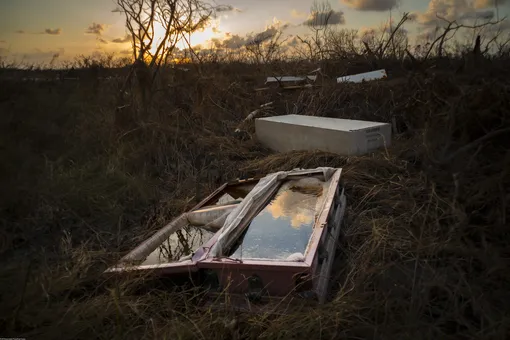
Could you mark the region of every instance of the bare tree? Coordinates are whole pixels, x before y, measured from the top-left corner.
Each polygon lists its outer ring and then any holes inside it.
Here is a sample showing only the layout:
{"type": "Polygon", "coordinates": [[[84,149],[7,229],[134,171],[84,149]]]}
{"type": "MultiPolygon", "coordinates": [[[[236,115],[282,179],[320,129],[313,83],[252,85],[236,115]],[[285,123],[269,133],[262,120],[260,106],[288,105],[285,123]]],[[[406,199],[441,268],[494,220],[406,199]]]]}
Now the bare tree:
{"type": "Polygon", "coordinates": [[[389,47],[392,46],[393,52],[393,57],[397,57],[397,46],[400,46],[399,50],[401,56],[403,56],[403,52],[401,46],[404,45],[406,49],[408,44],[406,31],[403,29],[403,25],[409,20],[409,13],[403,13],[402,17],[395,27],[393,29],[390,18],[389,29],[388,31],[384,30],[383,34],[378,47],[374,52],[378,59],[383,58],[387,52],[389,47]],[[386,31],[389,37],[385,40],[386,31]]]}
{"type": "Polygon", "coordinates": [[[123,13],[125,20],[125,24],[131,38],[132,49],[135,62],[123,88],[122,94],[135,71],[140,81],[143,79],[144,84],[139,85],[150,90],[158,73],[160,66],[168,60],[174,51],[179,41],[189,42],[190,35],[206,26],[213,11],[212,7],[200,0],[115,0],[118,7],[113,12],[123,13]]]}
{"type": "Polygon", "coordinates": [[[258,64],[264,63],[268,63],[276,60],[282,55],[282,51],[281,46],[286,40],[281,39],[283,32],[279,27],[278,29],[274,29],[274,32],[267,33],[267,31],[257,35],[250,40],[245,46],[245,47],[253,61],[258,64]]]}
{"type": "Polygon", "coordinates": [[[312,33],[308,38],[297,36],[301,43],[305,45],[308,51],[309,57],[312,61],[318,59],[323,60],[327,51],[325,50],[326,44],[327,36],[332,24],[337,24],[332,20],[335,13],[330,4],[327,0],[320,1],[314,0],[310,10],[309,20],[305,21],[305,25],[308,26],[312,33]]]}
{"type": "Polygon", "coordinates": [[[362,50],[360,44],[359,31],[354,29],[341,29],[328,32],[326,39],[326,45],[328,48],[328,55],[333,58],[342,59],[346,59],[358,57],[362,54],[362,50]]]}
{"type": "Polygon", "coordinates": [[[199,0],[115,0],[119,7],[115,10],[124,14],[126,22],[126,26],[132,38],[133,58],[146,62],[150,66],[161,64],[174,50],[177,43],[181,40],[188,41],[191,34],[205,27],[213,11],[213,8],[199,0]],[[159,38],[156,32],[159,28],[159,38]]]}
{"type": "MultiPolygon", "coordinates": [[[[444,53],[446,43],[454,38],[454,37],[459,30],[462,29],[474,30],[476,32],[481,33],[477,30],[496,25],[501,22],[501,20],[493,21],[489,20],[479,24],[471,25],[466,25],[457,23],[457,21],[451,21],[441,17],[437,16],[440,20],[445,21],[445,26],[442,33],[438,36],[430,43],[429,48],[424,57],[424,60],[427,60],[436,47],[436,52],[438,57],[442,57],[444,53]]],[[[480,48],[480,34],[477,34],[474,38],[477,47],[472,53],[480,54],[481,49],[480,48]]]]}

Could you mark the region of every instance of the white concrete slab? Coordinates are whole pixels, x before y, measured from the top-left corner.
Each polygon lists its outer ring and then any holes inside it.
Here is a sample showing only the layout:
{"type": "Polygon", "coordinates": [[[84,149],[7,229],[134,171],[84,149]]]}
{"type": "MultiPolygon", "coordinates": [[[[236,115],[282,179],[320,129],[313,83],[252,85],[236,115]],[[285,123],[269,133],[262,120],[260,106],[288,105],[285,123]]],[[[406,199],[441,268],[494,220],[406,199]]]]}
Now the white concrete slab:
{"type": "Polygon", "coordinates": [[[345,155],[359,155],[368,153],[382,147],[391,145],[391,125],[387,123],[310,116],[294,115],[286,115],[256,119],[255,122],[256,134],[259,141],[268,147],[276,151],[283,152],[302,150],[312,151],[318,150],[345,155]]]}
{"type": "Polygon", "coordinates": [[[337,78],[337,83],[348,82],[360,83],[364,81],[368,81],[386,78],[387,74],[385,70],[383,69],[381,70],[373,71],[364,73],[346,76],[337,78]]]}
{"type": "Polygon", "coordinates": [[[283,76],[279,77],[267,77],[266,83],[283,82],[294,82],[303,81],[307,79],[307,78],[312,81],[316,81],[317,76],[305,76],[307,77],[301,76],[283,76]]]}
{"type": "Polygon", "coordinates": [[[263,120],[274,122],[293,124],[320,128],[325,129],[330,129],[344,131],[355,131],[379,126],[383,123],[376,122],[344,119],[301,115],[285,115],[281,116],[276,116],[263,118],[263,120]]]}

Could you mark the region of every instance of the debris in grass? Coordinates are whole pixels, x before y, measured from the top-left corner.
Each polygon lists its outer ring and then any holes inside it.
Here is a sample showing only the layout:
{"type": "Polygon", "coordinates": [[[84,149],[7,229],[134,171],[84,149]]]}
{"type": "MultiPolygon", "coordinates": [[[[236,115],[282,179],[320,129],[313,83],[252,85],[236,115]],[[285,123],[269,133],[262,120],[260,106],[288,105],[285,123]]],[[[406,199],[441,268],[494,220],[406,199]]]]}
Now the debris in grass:
{"type": "Polygon", "coordinates": [[[260,113],[265,109],[271,109],[274,102],[269,102],[264,104],[263,104],[257,109],[251,112],[241,123],[236,129],[235,132],[237,133],[241,132],[241,126],[245,124],[247,122],[253,119],[260,113]]]}
{"type": "Polygon", "coordinates": [[[246,193],[246,181],[232,182],[221,187],[191,211],[181,215],[121,259],[117,266],[108,269],[106,273],[155,270],[157,275],[169,277],[186,272],[207,272],[215,277],[228,294],[246,294],[251,292],[244,281],[245,276],[250,281],[256,277],[264,287],[264,291],[274,297],[283,298],[299,289],[298,285],[304,284],[295,278],[306,275],[310,282],[305,290],[313,290],[320,304],[326,300],[334,257],[346,203],[343,187],[340,183],[341,169],[320,167],[315,169],[299,169],[271,173],[260,179],[248,180],[251,185],[246,193]],[[201,228],[222,217],[214,234],[201,228]],[[235,204],[216,204],[224,197],[235,197],[242,196],[235,204]]]}
{"type": "Polygon", "coordinates": [[[272,83],[292,83],[303,82],[308,80],[313,82],[315,81],[317,77],[315,76],[280,76],[278,77],[267,77],[265,84],[272,83]]]}
{"type": "Polygon", "coordinates": [[[382,70],[373,71],[359,74],[345,76],[339,77],[337,79],[337,83],[351,82],[356,83],[362,83],[360,82],[375,80],[387,78],[387,75],[386,70],[382,69],[382,70]]]}

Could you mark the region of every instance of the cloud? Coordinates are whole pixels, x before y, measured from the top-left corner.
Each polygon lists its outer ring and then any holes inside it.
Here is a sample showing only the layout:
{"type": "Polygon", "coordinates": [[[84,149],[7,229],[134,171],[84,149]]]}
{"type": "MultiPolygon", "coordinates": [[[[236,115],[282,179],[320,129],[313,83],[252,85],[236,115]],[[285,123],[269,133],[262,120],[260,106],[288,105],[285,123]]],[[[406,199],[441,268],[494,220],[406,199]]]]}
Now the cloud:
{"type": "Polygon", "coordinates": [[[510,1],[506,0],[475,0],[474,4],[474,8],[477,9],[482,9],[494,7],[497,5],[500,6],[504,5],[510,1]]]}
{"type": "Polygon", "coordinates": [[[193,51],[197,52],[198,53],[207,53],[211,51],[212,50],[206,49],[200,44],[196,44],[198,45],[192,46],[193,51]]]}
{"type": "Polygon", "coordinates": [[[126,34],[125,37],[121,38],[117,38],[112,40],[113,43],[126,43],[131,41],[131,36],[130,34],[126,34]]]}
{"type": "Polygon", "coordinates": [[[99,24],[94,22],[85,30],[86,34],[92,34],[101,35],[104,31],[106,29],[106,25],[104,24],[99,24]]]}
{"type": "MultiPolygon", "coordinates": [[[[216,47],[222,47],[230,49],[237,49],[242,47],[247,44],[247,40],[246,38],[236,34],[232,35],[228,32],[225,39],[220,44],[220,45],[216,47]]],[[[213,40],[215,43],[217,42],[213,40]]]]}
{"type": "MultiPolygon", "coordinates": [[[[395,20],[391,20],[391,22],[389,21],[379,26],[369,26],[371,27],[364,26],[360,28],[359,32],[362,39],[365,39],[379,35],[381,33],[391,34],[396,28],[397,24],[395,20]]],[[[398,31],[396,32],[403,34],[407,34],[410,32],[402,26],[398,29],[398,31]]]]}
{"type": "Polygon", "coordinates": [[[0,40],[0,43],[6,43],[6,41],[4,40],[0,40]]]}
{"type": "Polygon", "coordinates": [[[211,44],[215,46],[215,48],[221,48],[222,46],[223,41],[221,39],[217,38],[211,38],[210,40],[211,44]]]}
{"type": "Polygon", "coordinates": [[[417,21],[422,24],[428,26],[435,26],[440,25],[443,23],[441,19],[438,18],[438,16],[442,17],[448,20],[455,20],[459,16],[461,12],[466,10],[467,4],[465,0],[430,0],[428,8],[426,12],[418,13],[417,17],[417,21]]]}
{"type": "MultiPolygon", "coordinates": [[[[293,228],[298,229],[302,227],[306,227],[313,223],[315,216],[316,199],[312,199],[311,195],[299,192],[301,191],[288,190],[278,194],[266,209],[271,214],[274,219],[279,219],[288,220],[293,228]]],[[[310,190],[319,191],[321,187],[311,187],[310,190]]]]}
{"type": "Polygon", "coordinates": [[[307,17],[307,13],[298,11],[299,10],[293,9],[291,11],[291,16],[294,18],[305,18],[307,17]]]}
{"type": "MultiPolygon", "coordinates": [[[[62,29],[60,28],[50,29],[52,28],[46,28],[44,31],[40,32],[33,32],[31,33],[29,31],[28,34],[42,34],[54,35],[58,35],[62,34],[62,29]]],[[[27,34],[27,32],[24,30],[18,30],[14,32],[17,34],[27,34]]]]}
{"type": "Polygon", "coordinates": [[[487,32],[489,33],[498,34],[502,32],[505,32],[510,33],[510,20],[506,19],[495,25],[491,25],[488,27],[487,28],[487,32]]]}
{"type": "Polygon", "coordinates": [[[232,11],[238,12],[242,12],[240,9],[236,8],[231,5],[219,5],[215,7],[216,12],[234,12],[232,11]]]}
{"type": "Polygon", "coordinates": [[[26,53],[18,53],[13,55],[14,59],[20,58],[26,61],[37,62],[43,62],[62,57],[65,53],[65,50],[62,48],[58,50],[52,50],[44,51],[39,49],[35,49],[30,52],[26,53]]]}
{"type": "Polygon", "coordinates": [[[108,41],[102,38],[98,38],[98,41],[103,44],[108,44],[108,41]]]}
{"type": "Polygon", "coordinates": [[[444,18],[448,21],[453,21],[457,20],[459,21],[480,19],[489,20],[495,16],[493,10],[479,11],[479,9],[487,7],[489,0],[477,0],[474,2],[470,0],[431,0],[426,11],[421,13],[417,13],[417,21],[423,25],[428,26],[444,26],[448,24],[440,18],[444,18]]]}
{"type": "Polygon", "coordinates": [[[60,35],[62,33],[62,29],[61,28],[51,29],[48,28],[44,30],[44,34],[53,35],[60,35]]]}
{"type": "Polygon", "coordinates": [[[439,29],[438,28],[428,27],[418,33],[416,37],[418,44],[424,43],[427,42],[431,42],[437,38],[438,33],[439,29]]]}
{"type": "Polygon", "coordinates": [[[283,23],[276,19],[274,19],[272,24],[267,26],[263,31],[256,33],[251,33],[244,36],[227,32],[223,39],[218,38],[214,38],[210,39],[211,43],[217,48],[238,49],[244,46],[246,46],[263,43],[275,37],[279,32],[284,30],[291,26],[289,23],[283,23]]]}
{"type": "Polygon", "coordinates": [[[397,0],[341,0],[343,3],[352,8],[361,11],[387,11],[396,7],[397,5],[397,0]]]}
{"type": "Polygon", "coordinates": [[[341,25],[345,24],[345,19],[343,11],[337,11],[331,10],[326,12],[316,12],[312,13],[309,17],[302,25],[309,26],[318,26],[337,25],[341,25]]]}
{"type": "Polygon", "coordinates": [[[367,36],[375,35],[377,30],[378,29],[374,27],[370,27],[364,26],[360,28],[359,31],[360,36],[364,37],[367,36]]]}
{"type": "Polygon", "coordinates": [[[5,57],[9,54],[9,50],[6,48],[4,48],[0,47],[0,57],[5,57]]]}
{"type": "Polygon", "coordinates": [[[290,25],[286,23],[282,25],[282,23],[276,19],[274,19],[272,24],[268,26],[267,25],[265,30],[254,35],[249,36],[247,40],[248,40],[247,44],[259,44],[271,39],[277,35],[279,31],[281,31],[287,29],[290,25]]]}
{"type": "Polygon", "coordinates": [[[416,21],[418,19],[419,13],[415,12],[410,12],[408,16],[408,20],[412,21],[416,21]]]}
{"type": "Polygon", "coordinates": [[[292,39],[287,40],[285,44],[288,46],[293,47],[297,46],[301,44],[301,41],[296,37],[294,36],[290,38],[292,39]]]}
{"type": "Polygon", "coordinates": [[[278,33],[278,29],[275,27],[270,27],[263,31],[254,35],[250,42],[255,43],[261,43],[265,41],[269,40],[274,37],[278,33]]]}
{"type": "Polygon", "coordinates": [[[495,14],[493,10],[487,10],[483,11],[479,11],[467,12],[461,15],[459,19],[462,20],[468,20],[472,19],[474,20],[479,19],[490,20],[494,18],[495,14]]]}
{"type": "Polygon", "coordinates": [[[473,10],[472,4],[467,0],[430,0],[427,11],[417,14],[417,21],[422,24],[426,26],[444,26],[446,25],[445,21],[439,18],[443,18],[449,21],[453,21],[459,19],[463,15],[468,12],[472,12],[473,10]]]}

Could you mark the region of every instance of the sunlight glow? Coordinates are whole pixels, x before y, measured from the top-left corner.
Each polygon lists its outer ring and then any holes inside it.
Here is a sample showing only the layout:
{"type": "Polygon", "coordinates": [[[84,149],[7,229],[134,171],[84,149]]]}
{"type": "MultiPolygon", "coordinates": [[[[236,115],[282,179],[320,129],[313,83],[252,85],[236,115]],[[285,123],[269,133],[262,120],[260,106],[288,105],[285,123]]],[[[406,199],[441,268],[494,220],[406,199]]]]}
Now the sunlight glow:
{"type": "MultiPolygon", "coordinates": [[[[191,35],[190,39],[190,43],[192,47],[199,45],[206,45],[210,42],[212,38],[220,38],[222,35],[218,29],[218,25],[212,25],[204,28],[204,29],[197,31],[191,35]]],[[[164,27],[160,24],[156,23],[154,27],[155,32],[154,37],[154,41],[151,47],[150,51],[153,55],[157,51],[157,47],[164,37],[165,31],[164,27]]],[[[176,44],[179,49],[184,49],[188,48],[186,41],[183,39],[176,44]]]]}
{"type": "Polygon", "coordinates": [[[153,43],[150,49],[151,54],[152,54],[156,53],[158,46],[164,37],[165,31],[164,27],[160,24],[159,23],[155,23],[154,28],[154,38],[153,43]]]}

